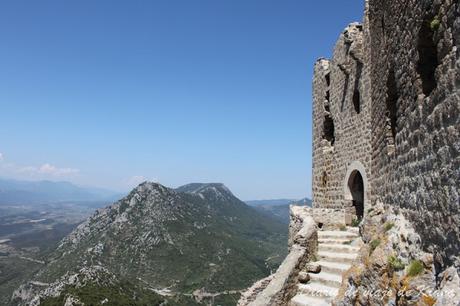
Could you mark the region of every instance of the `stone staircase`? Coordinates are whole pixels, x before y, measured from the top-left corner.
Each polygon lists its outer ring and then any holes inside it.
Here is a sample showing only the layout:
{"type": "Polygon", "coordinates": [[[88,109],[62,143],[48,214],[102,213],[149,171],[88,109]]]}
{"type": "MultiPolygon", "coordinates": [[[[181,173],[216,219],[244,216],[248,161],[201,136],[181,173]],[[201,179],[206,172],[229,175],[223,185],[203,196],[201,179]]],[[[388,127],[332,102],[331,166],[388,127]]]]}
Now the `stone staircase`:
{"type": "Polygon", "coordinates": [[[353,262],[358,256],[361,240],[358,232],[358,228],[348,227],[343,231],[338,230],[336,231],[318,231],[318,252],[317,261],[308,263],[303,271],[299,275],[299,282],[297,289],[297,294],[289,301],[289,306],[321,306],[330,305],[335,296],[337,295],[342,282],[342,274],[350,268],[353,262]]]}

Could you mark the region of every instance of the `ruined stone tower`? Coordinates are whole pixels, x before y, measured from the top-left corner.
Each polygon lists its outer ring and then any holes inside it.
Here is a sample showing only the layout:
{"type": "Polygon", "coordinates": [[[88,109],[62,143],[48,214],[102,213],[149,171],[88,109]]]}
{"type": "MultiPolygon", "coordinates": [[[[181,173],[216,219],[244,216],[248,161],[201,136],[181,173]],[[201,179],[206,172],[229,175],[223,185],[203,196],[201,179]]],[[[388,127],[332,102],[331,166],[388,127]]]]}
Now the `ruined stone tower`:
{"type": "Polygon", "coordinates": [[[396,207],[412,222],[423,240],[424,247],[437,255],[442,264],[460,263],[460,117],[460,5],[458,1],[442,0],[409,0],[405,1],[369,0],[366,4],[363,24],[351,23],[341,34],[335,47],[332,59],[319,59],[315,65],[313,85],[314,138],[313,149],[313,207],[330,213],[330,211],[343,212],[347,225],[355,218],[360,219],[377,202],[396,207]]]}
{"type": "Polygon", "coordinates": [[[354,23],[347,27],[341,35],[337,43],[331,60],[319,59],[315,65],[313,89],[314,100],[313,181],[313,208],[345,209],[348,224],[354,216],[359,219],[363,217],[365,207],[369,207],[371,185],[369,179],[371,175],[371,113],[369,71],[366,58],[367,54],[362,25],[354,23]]]}

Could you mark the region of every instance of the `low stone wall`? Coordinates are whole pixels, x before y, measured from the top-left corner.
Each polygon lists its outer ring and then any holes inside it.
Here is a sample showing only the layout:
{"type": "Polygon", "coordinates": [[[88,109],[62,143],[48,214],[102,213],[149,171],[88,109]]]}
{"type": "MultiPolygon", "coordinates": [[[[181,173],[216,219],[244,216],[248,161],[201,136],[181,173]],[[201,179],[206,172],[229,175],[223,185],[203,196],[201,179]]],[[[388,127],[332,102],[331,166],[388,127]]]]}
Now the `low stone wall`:
{"type": "Polygon", "coordinates": [[[312,257],[317,251],[317,242],[318,240],[316,223],[310,214],[310,209],[305,207],[291,206],[291,219],[289,233],[289,254],[274,274],[270,276],[270,281],[267,285],[262,280],[251,287],[242,297],[238,303],[238,306],[244,306],[248,305],[253,306],[284,305],[294,296],[299,272],[312,257]],[[266,286],[260,293],[260,288],[266,286]]]}
{"type": "Polygon", "coordinates": [[[273,274],[261,280],[260,280],[255,283],[242,294],[237,304],[237,306],[242,306],[250,304],[252,302],[254,302],[257,297],[267,286],[272,280],[275,274],[273,274]]]}
{"type": "MultiPolygon", "coordinates": [[[[340,227],[351,223],[351,215],[347,214],[344,209],[313,208],[308,208],[300,206],[291,206],[291,223],[290,227],[294,226],[292,221],[295,216],[303,216],[304,219],[307,215],[312,217],[318,226],[327,229],[335,229],[340,227]]],[[[290,232],[290,237],[293,236],[290,232]]]]}

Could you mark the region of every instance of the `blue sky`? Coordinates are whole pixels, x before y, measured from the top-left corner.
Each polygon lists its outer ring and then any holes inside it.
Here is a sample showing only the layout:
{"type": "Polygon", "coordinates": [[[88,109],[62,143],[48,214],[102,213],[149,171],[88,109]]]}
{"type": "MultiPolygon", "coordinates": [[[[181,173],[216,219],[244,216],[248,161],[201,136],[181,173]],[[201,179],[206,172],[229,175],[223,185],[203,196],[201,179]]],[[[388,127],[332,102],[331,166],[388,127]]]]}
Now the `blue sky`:
{"type": "Polygon", "coordinates": [[[111,1],[107,0],[55,1],[30,1],[17,0],[0,2],[0,176],[33,180],[39,179],[66,180],[82,185],[103,187],[125,192],[143,179],[153,180],[174,187],[191,182],[223,182],[241,199],[298,198],[311,194],[311,86],[313,63],[319,57],[329,57],[339,34],[348,23],[362,19],[363,1],[349,0],[320,1],[294,0],[205,0],[111,1]]]}

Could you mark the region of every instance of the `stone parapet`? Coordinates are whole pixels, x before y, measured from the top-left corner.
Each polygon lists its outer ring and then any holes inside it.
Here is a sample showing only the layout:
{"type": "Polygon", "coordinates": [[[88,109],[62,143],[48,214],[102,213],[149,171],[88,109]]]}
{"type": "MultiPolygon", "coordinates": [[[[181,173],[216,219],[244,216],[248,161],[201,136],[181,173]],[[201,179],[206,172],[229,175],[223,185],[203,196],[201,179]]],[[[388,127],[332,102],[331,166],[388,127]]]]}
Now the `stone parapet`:
{"type": "Polygon", "coordinates": [[[253,306],[284,305],[293,297],[296,292],[296,288],[299,273],[306,263],[310,261],[315,254],[316,256],[318,238],[316,222],[309,213],[308,209],[304,207],[291,206],[290,238],[289,236],[290,245],[289,247],[290,251],[288,255],[274,274],[269,277],[270,282],[265,285],[263,280],[258,282],[243,294],[237,305],[242,306],[248,305],[253,306]],[[262,285],[266,287],[260,292],[262,285]]]}

